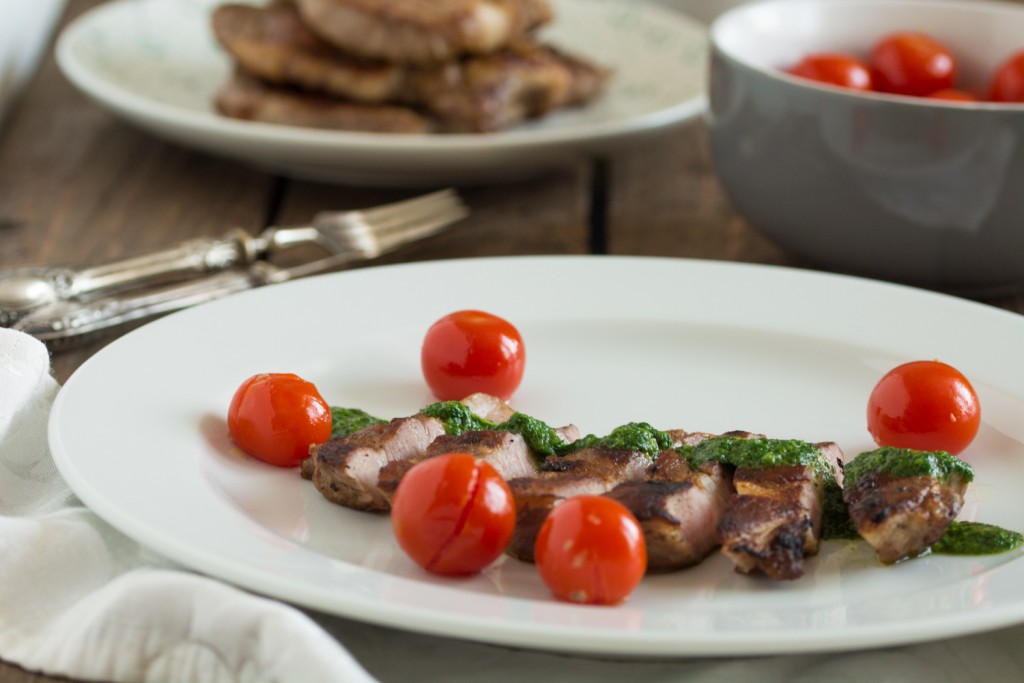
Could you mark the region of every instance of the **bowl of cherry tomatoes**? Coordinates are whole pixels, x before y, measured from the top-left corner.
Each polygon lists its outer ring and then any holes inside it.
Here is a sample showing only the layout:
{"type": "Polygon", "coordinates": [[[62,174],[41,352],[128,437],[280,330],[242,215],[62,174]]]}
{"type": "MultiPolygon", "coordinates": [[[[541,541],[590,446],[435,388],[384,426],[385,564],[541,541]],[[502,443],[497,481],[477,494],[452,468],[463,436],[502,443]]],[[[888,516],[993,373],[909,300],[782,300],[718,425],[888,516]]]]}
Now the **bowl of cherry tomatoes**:
{"type": "Polygon", "coordinates": [[[741,6],[720,16],[711,26],[708,122],[712,155],[718,177],[732,204],[752,225],[787,249],[826,269],[961,293],[980,294],[1015,290],[1024,282],[1024,62],[1024,4],[965,0],[769,0],[741,6]]]}

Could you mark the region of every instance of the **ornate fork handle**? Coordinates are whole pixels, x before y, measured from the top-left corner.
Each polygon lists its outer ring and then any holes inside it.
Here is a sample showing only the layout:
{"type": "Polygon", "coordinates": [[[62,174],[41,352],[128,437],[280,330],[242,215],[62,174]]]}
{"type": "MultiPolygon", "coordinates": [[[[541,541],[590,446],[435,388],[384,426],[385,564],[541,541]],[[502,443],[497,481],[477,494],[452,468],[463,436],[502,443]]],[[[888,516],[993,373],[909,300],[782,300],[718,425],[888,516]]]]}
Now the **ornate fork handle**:
{"type": "Polygon", "coordinates": [[[134,322],[141,322],[163,314],[210,301],[270,282],[269,275],[262,272],[266,264],[258,263],[247,270],[234,269],[220,272],[201,278],[140,293],[133,293],[88,301],[63,300],[52,303],[29,313],[16,322],[13,327],[45,341],[72,344],[103,331],[112,329],[134,322]]]}
{"type": "Polygon", "coordinates": [[[0,280],[0,325],[9,325],[38,307],[74,299],[85,300],[123,290],[157,285],[180,280],[186,277],[219,271],[250,263],[259,256],[254,249],[256,243],[250,235],[241,229],[235,229],[220,238],[199,238],[186,241],[175,247],[139,256],[78,270],[60,267],[47,268],[29,267],[6,272],[0,280]]]}

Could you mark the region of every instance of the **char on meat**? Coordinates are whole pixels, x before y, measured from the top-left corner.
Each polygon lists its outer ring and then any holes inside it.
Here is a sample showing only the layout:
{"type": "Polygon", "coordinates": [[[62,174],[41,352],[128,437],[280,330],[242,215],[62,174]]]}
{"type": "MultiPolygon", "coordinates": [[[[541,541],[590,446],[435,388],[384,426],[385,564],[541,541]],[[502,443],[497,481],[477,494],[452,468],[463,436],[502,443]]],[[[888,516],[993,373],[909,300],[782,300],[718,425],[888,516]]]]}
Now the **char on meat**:
{"type": "MultiPolygon", "coordinates": [[[[390,508],[389,498],[378,486],[381,469],[389,463],[420,457],[436,439],[445,434],[444,424],[441,420],[418,413],[412,416],[396,418],[386,423],[376,424],[344,437],[332,439],[323,444],[311,446],[309,458],[303,463],[302,472],[328,500],[357,510],[384,511],[390,508]]],[[[506,419],[511,410],[503,401],[488,395],[474,394],[462,400],[478,416],[489,421],[506,419]]]]}
{"type": "MultiPolygon", "coordinates": [[[[591,447],[559,456],[549,456],[543,460],[538,476],[515,478],[508,482],[516,503],[516,526],[506,553],[523,561],[532,562],[534,558],[534,545],[541,526],[550,511],[565,499],[578,495],[602,495],[625,482],[645,479],[651,463],[651,457],[645,452],[603,447],[591,447]]],[[[677,439],[678,433],[670,433],[677,439]]]]}
{"type": "Polygon", "coordinates": [[[639,521],[646,541],[648,560],[647,572],[666,572],[698,564],[718,546],[717,527],[732,497],[731,469],[716,462],[707,462],[694,469],[675,449],[660,453],[644,479],[620,484],[605,495],[622,503],[639,521]]]}
{"type": "MultiPolygon", "coordinates": [[[[718,531],[723,553],[729,558],[739,573],[759,572],[777,580],[793,580],[803,575],[805,559],[818,553],[825,488],[829,478],[829,470],[842,454],[835,443],[813,444],[817,450],[819,461],[808,464],[783,464],[766,467],[737,466],[733,478],[736,494],[719,523],[718,531]]],[[[761,444],[769,441],[758,439],[761,444]]]]}
{"type": "Polygon", "coordinates": [[[876,550],[878,558],[886,564],[920,555],[942,537],[962,507],[965,492],[974,475],[969,466],[953,456],[943,453],[929,453],[904,449],[885,448],[862,454],[846,465],[843,497],[858,533],[876,550]],[[901,468],[900,460],[914,463],[901,468]]]}

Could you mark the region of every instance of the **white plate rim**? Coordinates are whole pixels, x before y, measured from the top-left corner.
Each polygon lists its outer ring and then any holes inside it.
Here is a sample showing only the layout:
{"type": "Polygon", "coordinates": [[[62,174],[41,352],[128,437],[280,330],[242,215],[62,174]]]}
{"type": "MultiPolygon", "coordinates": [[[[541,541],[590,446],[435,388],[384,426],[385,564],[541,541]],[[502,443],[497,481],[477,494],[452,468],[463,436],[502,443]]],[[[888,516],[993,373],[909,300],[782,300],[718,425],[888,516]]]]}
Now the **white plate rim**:
{"type": "MultiPolygon", "coordinates": [[[[1024,594],[1017,590],[1012,599],[979,610],[921,619],[912,616],[884,624],[860,624],[834,632],[824,629],[782,629],[768,637],[760,631],[707,634],[675,631],[627,633],[548,624],[534,619],[487,620],[460,613],[381,603],[378,596],[354,594],[344,596],[343,605],[325,605],[323,589],[280,576],[273,568],[254,568],[195,547],[192,540],[174,530],[154,530],[108,500],[109,491],[98,491],[82,472],[62,434],[66,404],[80,382],[124,346],[135,344],[141,334],[152,334],[187,323],[199,308],[155,322],[116,341],[87,362],[69,380],[56,400],[49,426],[50,444],[59,470],[77,495],[96,513],[129,536],[197,570],[296,604],[382,625],[454,637],[536,649],[638,656],[722,656],[846,650],[911,643],[979,632],[1024,621],[1024,594]]],[[[1024,320],[1009,312],[923,290],[845,276],[767,266],[649,257],[497,257],[387,266],[321,277],[277,287],[282,297],[295,287],[317,287],[368,279],[419,277],[454,271],[459,277],[510,275],[520,269],[569,268],[577,275],[592,271],[603,277],[653,271],[671,278],[673,273],[717,284],[735,282],[760,284],[770,298],[775,292],[815,292],[810,296],[842,306],[844,301],[864,300],[876,305],[889,300],[896,310],[912,304],[929,312],[942,312],[1001,335],[993,344],[1001,350],[1024,338],[1024,320]]],[[[985,571],[987,580],[1005,590],[1024,574],[1019,555],[1012,561],[985,571]]],[[[230,309],[235,303],[261,296],[259,290],[203,307],[209,312],[230,309]]],[[[595,615],[591,608],[557,604],[553,610],[583,620],[595,615]]],[[[502,601],[514,611],[531,607],[531,600],[484,596],[482,602],[502,601]]],[[[433,586],[425,588],[441,599],[459,596],[459,587],[433,586]]],[[[297,547],[291,557],[296,563],[320,561],[313,552],[297,547]]],[[[1009,362],[1005,376],[1011,381],[1022,376],[1024,369],[1009,362]]],[[[883,347],[909,328],[897,324],[893,336],[878,341],[883,347]]],[[[375,571],[348,567],[354,576],[375,571]]],[[[257,532],[252,542],[267,543],[257,532]]],[[[1002,381],[989,375],[985,381],[1002,381]]]]}

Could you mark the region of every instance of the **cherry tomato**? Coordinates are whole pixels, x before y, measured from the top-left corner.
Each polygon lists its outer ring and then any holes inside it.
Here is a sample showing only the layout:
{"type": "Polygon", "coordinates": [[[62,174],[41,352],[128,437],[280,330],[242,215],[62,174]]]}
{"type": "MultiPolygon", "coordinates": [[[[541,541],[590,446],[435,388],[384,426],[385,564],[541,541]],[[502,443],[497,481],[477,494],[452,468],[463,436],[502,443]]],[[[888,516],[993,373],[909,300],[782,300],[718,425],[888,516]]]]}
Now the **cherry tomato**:
{"type": "Polygon", "coordinates": [[[644,576],[647,563],[647,550],[642,530],[636,518],[620,502],[601,496],[584,495],[570,498],[553,509],[542,525],[535,544],[535,561],[543,581],[558,599],[585,604],[618,604],[629,595],[644,576]]]}
{"type": "Polygon", "coordinates": [[[840,53],[814,53],[806,56],[789,70],[789,74],[816,81],[855,90],[868,91],[872,89],[872,78],[868,67],[855,57],[840,53]]]}
{"type": "Polygon", "coordinates": [[[1024,102],[1024,50],[1016,53],[1004,61],[997,69],[993,77],[990,87],[990,100],[997,102],[1024,102]]]}
{"type": "Polygon", "coordinates": [[[283,468],[296,466],[307,457],[310,445],[322,443],[329,439],[332,429],[332,420],[330,408],[313,384],[291,373],[262,373],[249,378],[235,392],[228,411],[228,430],[233,442],[252,457],[283,468]]]}
{"type": "Polygon", "coordinates": [[[391,516],[393,530],[400,547],[419,565],[430,572],[446,575],[469,575],[480,571],[500,556],[510,541],[515,525],[515,508],[512,494],[507,484],[491,465],[466,453],[453,453],[429,458],[416,465],[405,474],[393,496],[391,516]]]}
{"type": "Polygon", "coordinates": [[[914,96],[926,96],[935,91],[954,87],[956,76],[956,63],[949,49],[929,35],[917,32],[898,32],[885,37],[874,46],[869,60],[875,88],[882,92],[914,96]]]}
{"type": "Polygon", "coordinates": [[[477,310],[461,310],[442,317],[429,328],[422,345],[421,362],[424,377],[433,394],[440,400],[458,400],[477,392],[484,392],[507,400],[520,384],[525,367],[525,348],[521,335],[511,323],[492,314],[477,310]]]}
{"type": "Polygon", "coordinates": [[[867,416],[868,428],[876,443],[882,446],[904,447],[921,450],[942,450],[954,454],[960,453],[972,442],[980,426],[980,407],[977,395],[970,383],[957,369],[938,361],[915,361],[898,366],[884,375],[874,388],[869,398],[867,416]]]}
{"type": "Polygon", "coordinates": [[[939,90],[931,93],[926,96],[930,99],[942,100],[953,102],[977,102],[979,98],[969,92],[953,88],[939,90]]]}

